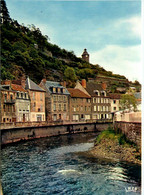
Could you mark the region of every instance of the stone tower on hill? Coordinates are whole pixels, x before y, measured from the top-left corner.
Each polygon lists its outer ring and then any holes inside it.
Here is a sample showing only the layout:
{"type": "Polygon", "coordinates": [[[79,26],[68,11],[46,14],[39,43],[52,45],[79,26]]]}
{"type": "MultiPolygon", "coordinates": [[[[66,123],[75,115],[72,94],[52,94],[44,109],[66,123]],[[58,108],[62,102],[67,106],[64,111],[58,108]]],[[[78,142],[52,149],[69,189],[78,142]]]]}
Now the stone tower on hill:
{"type": "Polygon", "coordinates": [[[88,62],[89,62],[89,55],[86,49],[84,49],[84,51],[82,55],[82,59],[88,62]]]}

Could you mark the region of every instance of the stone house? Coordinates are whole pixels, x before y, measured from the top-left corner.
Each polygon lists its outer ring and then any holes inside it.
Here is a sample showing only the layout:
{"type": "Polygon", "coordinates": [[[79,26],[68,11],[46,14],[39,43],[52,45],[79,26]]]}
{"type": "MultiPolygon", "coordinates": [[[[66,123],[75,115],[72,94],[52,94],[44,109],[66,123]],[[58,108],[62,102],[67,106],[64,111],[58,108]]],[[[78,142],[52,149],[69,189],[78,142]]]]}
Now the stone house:
{"type": "Polygon", "coordinates": [[[111,113],[114,113],[122,109],[120,104],[121,94],[114,93],[110,94],[112,93],[109,94],[110,99],[111,111],[111,113]]]}
{"type": "Polygon", "coordinates": [[[15,84],[11,84],[11,86],[12,90],[16,92],[16,96],[15,99],[16,97],[15,106],[16,118],[16,122],[25,122],[30,121],[30,100],[27,90],[26,91],[22,85],[15,84]]]}
{"type": "Polygon", "coordinates": [[[43,79],[40,84],[40,88],[41,86],[45,91],[46,89],[46,120],[49,121],[57,121],[57,120],[61,121],[65,121],[69,120],[69,95],[70,95],[67,89],[58,82],[50,81],[46,81],[46,79],[43,79]]]}
{"type": "Polygon", "coordinates": [[[31,103],[30,104],[30,121],[45,121],[45,90],[44,90],[39,86],[35,83],[28,77],[25,82],[25,89],[28,91],[31,103]]]}
{"type": "Polygon", "coordinates": [[[78,89],[68,88],[68,90],[70,94],[70,120],[73,121],[81,121],[90,120],[91,118],[91,97],[80,90],[78,89]]]}
{"type": "Polygon", "coordinates": [[[1,111],[0,116],[1,114],[0,118],[2,123],[7,123],[16,122],[15,104],[16,98],[15,98],[16,96],[16,92],[12,91],[10,87],[10,83],[5,83],[5,85],[0,86],[1,96],[1,111]]]}
{"type": "Polygon", "coordinates": [[[107,94],[105,90],[104,90],[100,84],[96,84],[95,82],[85,82],[87,81],[83,79],[81,83],[79,82],[78,81],[75,88],[78,89],[82,90],[83,92],[89,94],[87,95],[91,96],[91,116],[93,120],[98,119],[109,119],[111,118],[110,109],[110,99],[107,94]]]}
{"type": "Polygon", "coordinates": [[[13,107],[14,107],[13,109],[15,113],[15,119],[11,120],[14,122],[25,122],[30,120],[30,101],[29,97],[28,92],[24,89],[25,85],[23,85],[23,80],[4,80],[6,81],[2,81],[3,87],[4,88],[10,90],[11,95],[9,96],[12,96],[7,98],[11,100],[11,105],[13,101],[13,105],[14,103],[13,107]],[[14,95],[11,94],[13,93],[14,95]]]}

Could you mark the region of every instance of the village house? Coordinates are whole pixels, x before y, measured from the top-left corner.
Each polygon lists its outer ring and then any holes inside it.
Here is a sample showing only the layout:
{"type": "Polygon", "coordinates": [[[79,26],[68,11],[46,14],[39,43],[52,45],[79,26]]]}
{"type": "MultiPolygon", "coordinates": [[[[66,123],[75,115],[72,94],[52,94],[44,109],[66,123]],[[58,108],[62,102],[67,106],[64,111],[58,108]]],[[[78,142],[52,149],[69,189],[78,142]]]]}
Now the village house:
{"type": "Polygon", "coordinates": [[[15,100],[16,92],[12,91],[10,87],[10,82],[7,81],[7,83],[2,83],[5,85],[0,86],[1,96],[1,122],[3,123],[7,123],[16,122],[15,104],[15,100]]]}
{"type": "MultiPolygon", "coordinates": [[[[7,81],[2,81],[3,86],[6,90],[6,88],[10,90],[16,95],[14,95],[15,101],[14,99],[15,106],[14,111],[16,116],[15,121],[13,118],[13,122],[25,122],[30,120],[30,101],[28,93],[24,88],[25,88],[25,85],[23,85],[23,80],[5,80],[7,81]]],[[[25,80],[24,81],[25,83],[25,80]]]]}
{"type": "Polygon", "coordinates": [[[30,121],[30,99],[28,93],[23,87],[22,85],[15,84],[11,84],[11,86],[12,90],[16,92],[16,99],[15,106],[16,118],[16,122],[25,122],[30,121]]]}
{"type": "Polygon", "coordinates": [[[122,109],[121,107],[120,100],[121,98],[121,94],[114,93],[110,93],[109,95],[110,99],[110,103],[111,107],[110,106],[111,110],[111,114],[112,113],[116,112],[122,109]]]}
{"type": "Polygon", "coordinates": [[[49,121],[57,121],[57,120],[61,121],[65,121],[69,120],[69,95],[70,95],[67,89],[58,82],[50,81],[46,81],[46,79],[43,79],[40,84],[40,88],[41,86],[45,91],[46,89],[46,120],[49,121]]]}
{"type": "Polygon", "coordinates": [[[25,89],[28,91],[31,103],[30,106],[30,121],[45,121],[45,90],[44,90],[35,83],[28,77],[25,82],[25,89]]]}
{"type": "Polygon", "coordinates": [[[78,89],[68,88],[68,90],[70,94],[70,120],[73,121],[83,121],[90,120],[91,118],[91,97],[80,90],[78,89]]]}
{"type": "Polygon", "coordinates": [[[81,90],[88,95],[91,96],[91,108],[92,118],[93,120],[98,119],[109,119],[111,118],[110,109],[110,101],[109,97],[108,97],[106,92],[103,88],[102,85],[94,83],[95,82],[87,82],[83,78],[82,83],[78,82],[77,83],[75,88],[81,90]]]}

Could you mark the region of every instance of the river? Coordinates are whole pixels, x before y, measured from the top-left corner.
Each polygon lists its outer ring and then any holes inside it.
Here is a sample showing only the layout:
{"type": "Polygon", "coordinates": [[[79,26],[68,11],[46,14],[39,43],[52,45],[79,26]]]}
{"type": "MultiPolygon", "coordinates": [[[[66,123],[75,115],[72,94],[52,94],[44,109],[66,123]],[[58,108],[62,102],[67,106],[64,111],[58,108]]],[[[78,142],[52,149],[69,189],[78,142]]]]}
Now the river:
{"type": "Polygon", "coordinates": [[[104,160],[97,159],[90,157],[85,154],[94,144],[94,139],[97,135],[90,133],[88,134],[79,134],[70,136],[63,136],[37,139],[29,141],[17,143],[5,146],[2,150],[2,186],[4,195],[51,195],[55,194],[62,195],[121,195],[127,194],[134,195],[140,194],[141,178],[141,167],[139,166],[125,163],[115,162],[108,162],[104,160]]]}

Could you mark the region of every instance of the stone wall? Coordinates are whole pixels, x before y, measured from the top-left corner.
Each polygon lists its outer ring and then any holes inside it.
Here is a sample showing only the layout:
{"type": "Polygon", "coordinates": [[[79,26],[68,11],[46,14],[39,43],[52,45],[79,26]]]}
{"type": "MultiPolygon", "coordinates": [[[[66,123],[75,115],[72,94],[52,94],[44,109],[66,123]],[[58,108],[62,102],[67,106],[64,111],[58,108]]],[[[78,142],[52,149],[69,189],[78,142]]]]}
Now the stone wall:
{"type": "Polygon", "coordinates": [[[124,122],[116,121],[114,124],[114,126],[115,130],[119,130],[124,134],[125,134],[127,138],[131,141],[132,141],[140,147],[141,145],[141,123],[139,122],[124,122]]]}
{"type": "Polygon", "coordinates": [[[83,124],[74,124],[60,125],[50,126],[32,127],[24,127],[8,129],[1,129],[2,144],[6,144],[15,142],[23,140],[36,139],[34,138],[46,137],[62,135],[74,133],[88,132],[101,131],[107,129],[110,124],[113,124],[111,123],[103,123],[105,124],[99,123],[87,123],[83,124]]]}

